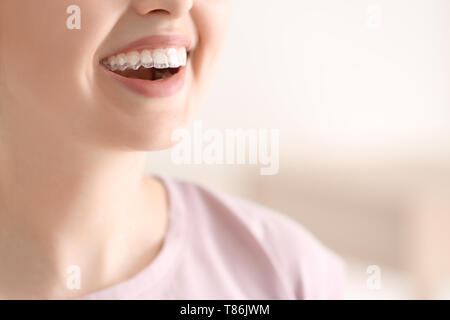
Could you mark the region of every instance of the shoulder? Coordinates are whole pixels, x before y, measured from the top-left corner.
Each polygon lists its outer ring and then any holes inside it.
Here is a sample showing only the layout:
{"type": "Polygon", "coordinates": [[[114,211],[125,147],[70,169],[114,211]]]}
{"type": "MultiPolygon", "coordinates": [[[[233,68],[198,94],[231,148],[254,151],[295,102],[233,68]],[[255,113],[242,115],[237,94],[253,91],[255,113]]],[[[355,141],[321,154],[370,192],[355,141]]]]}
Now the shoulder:
{"type": "Polygon", "coordinates": [[[271,209],[245,199],[219,192],[198,184],[181,180],[171,179],[172,187],[178,191],[178,201],[182,201],[191,214],[190,218],[197,219],[198,225],[205,225],[205,220],[209,230],[213,230],[217,237],[231,237],[255,259],[255,251],[263,255],[267,261],[285,284],[297,299],[342,299],[344,272],[343,260],[327,248],[310,233],[292,218],[271,209]]]}

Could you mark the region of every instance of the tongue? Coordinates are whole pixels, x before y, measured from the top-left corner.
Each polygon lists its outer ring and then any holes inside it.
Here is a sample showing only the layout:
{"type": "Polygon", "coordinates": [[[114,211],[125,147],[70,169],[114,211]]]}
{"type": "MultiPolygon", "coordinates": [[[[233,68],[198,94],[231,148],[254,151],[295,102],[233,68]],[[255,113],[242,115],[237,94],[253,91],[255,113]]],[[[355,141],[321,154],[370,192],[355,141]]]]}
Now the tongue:
{"type": "Polygon", "coordinates": [[[173,75],[173,74],[170,69],[154,69],[153,71],[152,80],[160,80],[165,79],[173,75]]]}

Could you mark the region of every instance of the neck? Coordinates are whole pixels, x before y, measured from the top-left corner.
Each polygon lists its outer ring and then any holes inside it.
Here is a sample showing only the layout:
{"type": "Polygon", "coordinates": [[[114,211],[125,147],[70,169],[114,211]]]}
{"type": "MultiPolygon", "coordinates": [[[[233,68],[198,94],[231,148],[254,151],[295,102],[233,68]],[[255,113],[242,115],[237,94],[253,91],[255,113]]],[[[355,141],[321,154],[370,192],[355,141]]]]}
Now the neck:
{"type": "MultiPolygon", "coordinates": [[[[18,132],[3,130],[0,136],[0,240],[0,261],[6,261],[2,257],[9,256],[9,265],[0,265],[0,271],[19,273],[23,280],[32,281],[22,274],[41,274],[41,279],[34,285],[42,289],[43,281],[59,283],[67,277],[67,268],[72,265],[84,267],[95,280],[85,290],[92,289],[116,282],[122,277],[127,277],[148,262],[154,255],[164,234],[165,199],[160,185],[154,180],[144,177],[146,153],[104,150],[63,139],[55,135],[51,136],[35,132],[31,135],[25,129],[18,132]],[[136,260],[140,261],[119,272],[116,267],[122,261],[130,258],[129,248],[138,241],[145,241],[149,245],[141,247],[146,252],[137,252],[136,260]]],[[[49,292],[55,292],[54,285],[49,287],[49,292]]]]}

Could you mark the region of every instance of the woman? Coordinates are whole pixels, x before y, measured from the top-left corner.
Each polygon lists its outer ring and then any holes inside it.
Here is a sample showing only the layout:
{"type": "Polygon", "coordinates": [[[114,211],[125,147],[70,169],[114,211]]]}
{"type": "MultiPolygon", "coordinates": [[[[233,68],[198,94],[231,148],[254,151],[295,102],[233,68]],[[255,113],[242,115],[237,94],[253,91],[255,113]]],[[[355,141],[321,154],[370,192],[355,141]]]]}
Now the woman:
{"type": "Polygon", "coordinates": [[[146,152],[170,148],[176,143],[171,140],[173,130],[186,125],[204,93],[217,60],[230,13],[230,0],[77,0],[75,7],[71,0],[1,0],[0,8],[0,298],[5,299],[262,299],[308,299],[341,297],[342,262],[293,221],[267,209],[211,191],[191,183],[143,174],[146,152]]]}

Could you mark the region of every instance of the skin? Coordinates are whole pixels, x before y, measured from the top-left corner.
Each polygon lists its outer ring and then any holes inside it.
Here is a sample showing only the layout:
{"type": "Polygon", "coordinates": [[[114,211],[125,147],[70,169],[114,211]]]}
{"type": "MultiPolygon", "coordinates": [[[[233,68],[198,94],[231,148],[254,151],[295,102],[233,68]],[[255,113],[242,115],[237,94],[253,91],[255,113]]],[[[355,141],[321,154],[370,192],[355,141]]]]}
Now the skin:
{"type": "Polygon", "coordinates": [[[170,139],[173,130],[187,124],[194,110],[198,106],[210,80],[224,39],[230,11],[230,0],[77,0],[82,19],[81,30],[67,30],[66,25],[66,8],[75,2],[68,0],[0,0],[0,298],[55,299],[79,297],[126,280],[150,264],[161,249],[168,226],[168,196],[160,181],[144,173],[146,152],[170,148],[176,143],[170,139]],[[99,61],[121,47],[151,34],[181,34],[189,35],[194,40],[185,85],[182,91],[170,97],[149,99],[121,87],[100,72],[99,61]],[[80,266],[82,273],[82,289],[74,291],[66,289],[67,268],[72,265],[80,266]]]}

